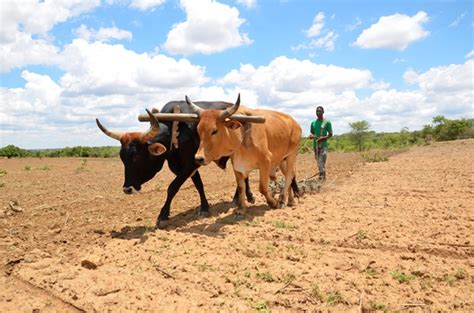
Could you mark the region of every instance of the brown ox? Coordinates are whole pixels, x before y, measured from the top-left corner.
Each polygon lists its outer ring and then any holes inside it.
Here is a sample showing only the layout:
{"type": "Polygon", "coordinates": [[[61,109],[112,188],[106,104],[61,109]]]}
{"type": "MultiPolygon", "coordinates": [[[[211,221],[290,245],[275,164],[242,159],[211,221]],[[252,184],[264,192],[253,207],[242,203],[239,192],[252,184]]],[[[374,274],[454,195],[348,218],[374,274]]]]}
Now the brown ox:
{"type": "Polygon", "coordinates": [[[289,188],[294,178],[294,170],[298,144],[301,138],[302,131],[300,126],[290,115],[280,112],[262,109],[239,108],[240,104],[240,94],[235,104],[226,110],[216,110],[212,109],[204,110],[194,104],[186,96],[186,101],[190,107],[199,117],[197,131],[200,138],[200,145],[195,156],[196,164],[205,165],[224,156],[231,156],[234,171],[240,194],[239,209],[236,214],[244,213],[246,209],[246,203],[243,197],[245,190],[244,180],[248,177],[251,170],[258,169],[260,175],[259,190],[265,197],[269,206],[283,208],[290,194],[289,206],[293,201],[289,188]],[[274,171],[279,166],[285,176],[285,184],[278,201],[269,193],[268,186],[270,176],[274,176],[274,171]],[[228,118],[238,110],[240,114],[265,116],[266,120],[264,124],[243,124],[238,121],[228,118]]]}

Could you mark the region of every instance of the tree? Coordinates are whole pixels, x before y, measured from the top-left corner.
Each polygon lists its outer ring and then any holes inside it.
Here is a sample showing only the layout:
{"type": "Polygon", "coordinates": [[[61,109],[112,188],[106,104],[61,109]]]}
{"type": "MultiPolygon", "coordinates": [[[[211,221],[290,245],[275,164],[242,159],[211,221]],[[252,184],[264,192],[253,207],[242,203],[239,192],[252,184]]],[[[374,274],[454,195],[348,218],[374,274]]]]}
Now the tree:
{"type": "Polygon", "coordinates": [[[367,121],[363,120],[362,121],[358,121],[348,124],[351,128],[350,136],[353,143],[357,146],[358,150],[358,151],[362,151],[363,145],[367,138],[369,133],[368,131],[370,127],[369,123],[367,121]]]}
{"type": "Polygon", "coordinates": [[[438,140],[454,140],[459,138],[461,134],[462,134],[467,130],[468,130],[470,126],[469,122],[464,119],[460,119],[462,120],[448,120],[440,131],[438,135],[438,140]]]}
{"type": "Polygon", "coordinates": [[[13,145],[9,145],[0,149],[0,156],[7,157],[7,158],[18,157],[25,157],[29,155],[29,152],[18,147],[13,145]]]}
{"type": "Polygon", "coordinates": [[[442,141],[458,139],[462,134],[469,130],[470,127],[472,127],[470,121],[465,119],[456,120],[452,120],[448,119],[441,115],[433,118],[432,132],[436,140],[442,141]]]}
{"type": "Polygon", "coordinates": [[[399,143],[401,147],[404,147],[408,145],[409,143],[409,139],[410,135],[409,131],[407,127],[403,127],[400,131],[399,136],[399,143]]]}

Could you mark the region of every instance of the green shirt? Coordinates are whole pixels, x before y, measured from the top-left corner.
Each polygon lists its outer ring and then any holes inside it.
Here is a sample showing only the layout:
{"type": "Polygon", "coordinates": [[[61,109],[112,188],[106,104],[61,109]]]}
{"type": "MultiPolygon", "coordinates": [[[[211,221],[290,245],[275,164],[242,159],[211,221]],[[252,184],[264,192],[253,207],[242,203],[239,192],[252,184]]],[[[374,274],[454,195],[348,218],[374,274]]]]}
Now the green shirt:
{"type": "MultiPolygon", "coordinates": [[[[313,142],[313,149],[316,149],[317,145],[317,139],[320,135],[321,134],[322,136],[326,136],[329,132],[332,133],[332,125],[330,121],[326,119],[324,119],[321,121],[317,119],[311,123],[311,127],[310,132],[314,135],[313,142]],[[321,125],[322,127],[322,135],[321,132],[321,125]]],[[[328,147],[328,143],[326,139],[321,142],[323,147],[328,147]]]]}

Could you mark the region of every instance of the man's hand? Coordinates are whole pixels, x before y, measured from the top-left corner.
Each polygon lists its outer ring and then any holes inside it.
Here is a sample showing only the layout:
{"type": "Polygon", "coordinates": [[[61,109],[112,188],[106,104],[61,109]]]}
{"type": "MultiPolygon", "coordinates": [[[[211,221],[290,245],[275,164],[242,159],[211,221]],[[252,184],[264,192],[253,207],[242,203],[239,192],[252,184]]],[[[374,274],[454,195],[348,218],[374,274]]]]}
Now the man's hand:
{"type": "Polygon", "coordinates": [[[314,137],[315,136],[311,133],[310,133],[308,138],[313,139],[314,137]]]}
{"type": "Polygon", "coordinates": [[[325,139],[323,136],[321,136],[317,138],[317,141],[318,143],[325,139]]]}

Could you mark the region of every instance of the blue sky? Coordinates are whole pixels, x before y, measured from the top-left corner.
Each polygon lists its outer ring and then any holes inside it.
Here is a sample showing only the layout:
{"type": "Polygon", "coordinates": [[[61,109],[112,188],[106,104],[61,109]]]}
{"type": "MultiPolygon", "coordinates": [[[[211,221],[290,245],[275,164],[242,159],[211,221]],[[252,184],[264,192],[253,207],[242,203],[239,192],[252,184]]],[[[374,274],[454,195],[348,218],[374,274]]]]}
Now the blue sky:
{"type": "Polygon", "coordinates": [[[413,130],[420,129],[438,114],[451,118],[472,118],[474,100],[473,1],[369,1],[237,0],[222,1],[200,0],[106,0],[20,1],[3,0],[0,5],[0,123],[0,147],[11,143],[23,148],[51,148],[80,145],[95,146],[119,144],[102,134],[94,123],[97,116],[110,128],[120,130],[146,130],[148,126],[137,121],[136,116],[151,107],[161,108],[167,101],[184,99],[187,94],[194,100],[213,100],[234,101],[240,91],[243,104],[252,107],[265,107],[290,113],[297,119],[306,135],[317,105],[323,105],[337,135],[349,131],[349,123],[359,120],[367,120],[375,131],[399,131],[403,126],[413,130]]]}

